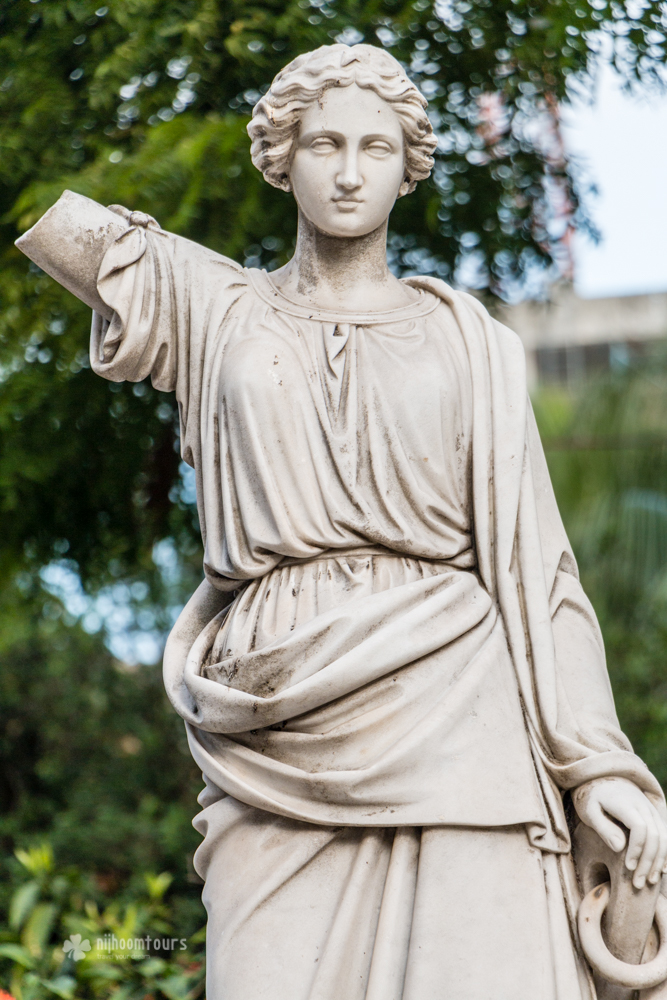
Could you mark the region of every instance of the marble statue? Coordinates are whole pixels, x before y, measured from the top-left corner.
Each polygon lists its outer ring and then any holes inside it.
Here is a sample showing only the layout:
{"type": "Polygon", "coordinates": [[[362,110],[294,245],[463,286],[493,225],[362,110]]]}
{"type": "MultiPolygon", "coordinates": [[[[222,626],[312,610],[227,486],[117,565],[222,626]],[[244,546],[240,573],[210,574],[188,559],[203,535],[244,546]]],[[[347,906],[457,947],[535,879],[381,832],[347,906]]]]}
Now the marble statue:
{"type": "MultiPolygon", "coordinates": [[[[270,184],[293,193],[299,212],[294,258],[272,274],[238,264],[161,228],[152,217],[66,192],[17,246],[94,310],[90,360],[95,373],[114,381],[151,379],[157,389],[177,393],[183,458],[195,469],[206,576],[174,627],[163,658],[165,682],[205,781],[195,825],[204,838],[195,858],[209,919],[207,1000],[595,1000],[595,978],[580,946],[576,922],[581,895],[570,848],[575,819],[621,864],[632,898],[656,898],[667,855],[664,794],[618,727],[596,615],[582,590],[557,507],[527,394],[522,343],[473,297],[430,277],[394,278],[386,260],[387,222],[394,203],[430,174],[436,144],[423,97],[391,55],[370,45],[329,45],[299,57],[281,71],[256,106],[249,127],[252,160],[270,184]]],[[[634,996],[617,981],[609,996],[634,996]]]]}

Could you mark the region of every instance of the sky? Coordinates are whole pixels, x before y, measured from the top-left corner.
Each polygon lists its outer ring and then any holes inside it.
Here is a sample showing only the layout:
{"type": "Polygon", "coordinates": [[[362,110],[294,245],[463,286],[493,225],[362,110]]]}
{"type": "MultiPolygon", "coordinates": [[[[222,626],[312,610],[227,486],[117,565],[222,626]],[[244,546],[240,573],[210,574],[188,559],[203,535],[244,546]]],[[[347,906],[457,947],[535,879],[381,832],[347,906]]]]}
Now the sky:
{"type": "Polygon", "coordinates": [[[581,235],[575,237],[575,288],[581,296],[591,298],[667,291],[667,96],[650,95],[630,96],[623,92],[612,69],[607,66],[601,71],[594,103],[580,101],[563,111],[564,138],[568,151],[577,155],[589,178],[596,183],[600,193],[589,201],[589,211],[603,237],[598,247],[581,235]]]}

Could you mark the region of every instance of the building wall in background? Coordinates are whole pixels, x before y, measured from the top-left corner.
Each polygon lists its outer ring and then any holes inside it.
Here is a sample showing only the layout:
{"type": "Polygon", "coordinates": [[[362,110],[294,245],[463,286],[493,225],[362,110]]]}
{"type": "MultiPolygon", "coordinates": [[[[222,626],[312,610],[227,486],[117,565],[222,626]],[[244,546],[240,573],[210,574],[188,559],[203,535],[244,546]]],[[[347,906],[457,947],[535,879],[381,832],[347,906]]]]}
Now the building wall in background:
{"type": "Polygon", "coordinates": [[[527,301],[511,306],[503,306],[498,311],[498,318],[519,334],[526,349],[529,381],[532,386],[548,383],[569,384],[610,368],[627,365],[634,357],[643,355],[651,344],[667,338],[667,293],[588,299],[580,298],[568,282],[552,286],[549,301],[527,301]]]}

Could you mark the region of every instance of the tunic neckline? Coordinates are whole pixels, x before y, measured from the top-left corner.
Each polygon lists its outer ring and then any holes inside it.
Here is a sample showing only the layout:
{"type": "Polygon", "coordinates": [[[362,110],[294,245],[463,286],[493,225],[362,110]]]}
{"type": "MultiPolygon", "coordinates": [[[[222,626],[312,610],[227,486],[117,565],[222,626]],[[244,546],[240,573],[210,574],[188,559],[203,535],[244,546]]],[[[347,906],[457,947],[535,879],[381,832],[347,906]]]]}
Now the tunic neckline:
{"type": "Polygon", "coordinates": [[[366,326],[411,319],[429,314],[436,310],[441,301],[435,296],[418,288],[420,298],[406,305],[387,310],[363,312],[349,312],[345,310],[327,310],[303,305],[286,296],[276,288],[266,270],[257,268],[244,268],[253,288],[262,300],[274,308],[298,318],[314,320],[326,323],[340,323],[366,326]]]}

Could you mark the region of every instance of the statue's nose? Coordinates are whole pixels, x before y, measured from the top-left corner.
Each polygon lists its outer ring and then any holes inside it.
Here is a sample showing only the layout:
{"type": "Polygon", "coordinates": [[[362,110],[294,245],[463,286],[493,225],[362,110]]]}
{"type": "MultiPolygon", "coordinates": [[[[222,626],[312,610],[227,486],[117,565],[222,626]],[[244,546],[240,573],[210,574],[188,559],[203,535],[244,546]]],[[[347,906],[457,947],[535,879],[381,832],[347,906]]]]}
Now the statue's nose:
{"type": "Polygon", "coordinates": [[[350,150],[345,157],[344,163],[336,178],[337,185],[344,190],[350,192],[359,188],[363,182],[359,168],[358,157],[355,151],[350,150]]]}

